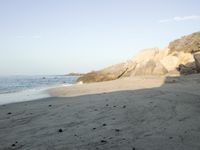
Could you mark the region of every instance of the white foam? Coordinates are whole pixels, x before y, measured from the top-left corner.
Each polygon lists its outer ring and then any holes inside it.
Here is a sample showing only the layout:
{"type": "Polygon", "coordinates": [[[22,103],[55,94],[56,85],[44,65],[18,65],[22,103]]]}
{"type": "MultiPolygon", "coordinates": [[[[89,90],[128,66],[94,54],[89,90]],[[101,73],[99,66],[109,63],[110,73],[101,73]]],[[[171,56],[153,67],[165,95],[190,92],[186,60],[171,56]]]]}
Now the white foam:
{"type": "Polygon", "coordinates": [[[74,84],[69,84],[65,83],[67,84],[56,85],[45,87],[42,88],[42,87],[31,89],[29,89],[17,92],[10,93],[6,93],[0,94],[0,105],[4,105],[5,104],[21,102],[28,101],[36,100],[44,98],[46,98],[50,97],[50,96],[47,91],[48,89],[53,88],[59,87],[62,86],[70,86],[74,84]]]}
{"type": "Polygon", "coordinates": [[[45,91],[49,88],[41,88],[39,89],[31,89],[18,92],[10,93],[8,93],[0,94],[0,105],[12,103],[27,101],[36,100],[38,99],[50,97],[50,95],[45,91]]]}

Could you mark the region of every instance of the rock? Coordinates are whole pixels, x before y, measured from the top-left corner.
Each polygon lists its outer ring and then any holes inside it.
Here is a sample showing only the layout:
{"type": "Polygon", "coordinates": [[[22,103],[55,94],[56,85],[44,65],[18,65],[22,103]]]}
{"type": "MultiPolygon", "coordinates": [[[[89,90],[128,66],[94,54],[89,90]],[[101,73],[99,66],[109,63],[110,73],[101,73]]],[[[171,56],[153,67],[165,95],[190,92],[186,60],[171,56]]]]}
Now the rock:
{"type": "Polygon", "coordinates": [[[142,62],[143,63],[138,64],[138,65],[135,69],[134,75],[138,75],[136,76],[141,75],[163,75],[167,73],[168,72],[166,68],[158,61],[156,62],[155,60],[151,59],[150,60],[142,62]]]}
{"type": "Polygon", "coordinates": [[[194,56],[196,67],[197,72],[200,73],[200,51],[199,53],[195,53],[194,56]]]}
{"type": "Polygon", "coordinates": [[[116,132],[120,132],[120,129],[115,129],[116,132]]]}
{"type": "Polygon", "coordinates": [[[101,140],[101,143],[107,143],[107,141],[105,140],[101,140]]]}
{"type": "Polygon", "coordinates": [[[171,83],[169,84],[174,83],[178,83],[180,81],[176,78],[172,77],[168,77],[165,79],[165,83],[171,83]]]}
{"type": "Polygon", "coordinates": [[[97,82],[113,80],[120,78],[125,73],[127,69],[125,65],[125,63],[121,63],[121,64],[114,65],[99,71],[94,71],[86,74],[81,77],[76,81],[78,82],[89,83],[93,82],[97,82]]]}
{"type": "Polygon", "coordinates": [[[63,132],[63,129],[59,129],[58,131],[59,133],[63,132]]]}
{"type": "Polygon", "coordinates": [[[65,75],[66,76],[83,76],[85,74],[81,73],[76,73],[72,72],[65,75]]]}
{"type": "Polygon", "coordinates": [[[169,46],[168,46],[170,50],[169,53],[172,53],[176,51],[177,52],[181,52],[194,53],[200,51],[200,32],[196,32],[196,33],[191,34],[187,36],[185,36],[179,39],[175,40],[171,42],[170,42],[169,46]]]}
{"type": "Polygon", "coordinates": [[[151,75],[153,71],[156,66],[156,64],[154,60],[148,60],[146,61],[145,61],[137,65],[136,69],[135,67],[135,71],[134,75],[138,75],[136,76],[141,75],[151,75]]]}
{"type": "Polygon", "coordinates": [[[196,73],[196,68],[194,64],[195,63],[192,63],[190,64],[185,65],[181,64],[177,67],[177,70],[181,73],[179,74],[186,75],[192,74],[196,73]]]}
{"type": "Polygon", "coordinates": [[[106,81],[118,79],[124,77],[128,77],[146,75],[161,75],[178,74],[177,67],[181,74],[189,74],[197,72],[200,72],[200,54],[197,54],[197,52],[200,52],[200,31],[192,34],[170,42],[168,47],[163,49],[157,48],[152,48],[143,50],[135,56],[124,63],[117,64],[98,71],[89,72],[78,79],[77,82],[86,83],[106,81]],[[187,64],[191,64],[195,62],[196,67],[190,66],[187,64]],[[193,56],[194,53],[194,58],[193,56]]]}
{"type": "MultiPolygon", "coordinates": [[[[194,59],[193,54],[189,53],[181,52],[179,52],[176,54],[179,60],[179,64],[184,64],[185,66],[185,64],[194,62],[194,59]]],[[[175,54],[176,53],[172,54],[175,55],[175,54]]]]}
{"type": "Polygon", "coordinates": [[[157,62],[155,67],[152,73],[152,75],[164,75],[168,73],[168,70],[159,62],[157,62]]]}
{"type": "Polygon", "coordinates": [[[166,71],[171,71],[175,69],[177,66],[178,68],[179,62],[179,61],[178,57],[170,55],[168,56],[167,56],[162,59],[161,60],[161,64],[168,70],[166,71]]]}
{"type": "Polygon", "coordinates": [[[150,48],[146,49],[145,49],[140,52],[134,57],[130,60],[133,62],[136,62],[137,64],[141,63],[145,61],[151,60],[151,59],[156,61],[159,60],[168,54],[168,49],[151,48],[150,48]]]}

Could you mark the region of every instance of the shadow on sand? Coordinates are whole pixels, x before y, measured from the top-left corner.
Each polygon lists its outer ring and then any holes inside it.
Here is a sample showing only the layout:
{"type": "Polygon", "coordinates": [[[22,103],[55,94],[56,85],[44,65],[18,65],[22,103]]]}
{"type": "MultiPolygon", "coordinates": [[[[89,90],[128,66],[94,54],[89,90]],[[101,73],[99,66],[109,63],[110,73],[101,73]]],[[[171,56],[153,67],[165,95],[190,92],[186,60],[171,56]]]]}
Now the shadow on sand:
{"type": "Polygon", "coordinates": [[[0,106],[0,149],[4,150],[7,149],[35,149],[62,150],[66,149],[75,150],[148,150],[200,150],[200,105],[200,79],[199,75],[191,75],[193,76],[170,77],[166,77],[165,81],[162,86],[155,88],[115,92],[71,97],[55,98],[55,97],[43,99],[37,101],[25,102],[0,106]],[[12,114],[7,114],[9,110],[12,114]]]}

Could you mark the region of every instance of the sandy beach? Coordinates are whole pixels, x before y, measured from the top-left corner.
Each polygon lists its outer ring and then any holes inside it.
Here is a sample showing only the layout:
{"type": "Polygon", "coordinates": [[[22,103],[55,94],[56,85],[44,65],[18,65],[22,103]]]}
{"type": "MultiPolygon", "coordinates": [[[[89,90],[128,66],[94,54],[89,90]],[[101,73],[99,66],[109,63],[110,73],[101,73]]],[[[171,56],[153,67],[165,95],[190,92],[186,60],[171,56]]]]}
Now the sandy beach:
{"type": "Polygon", "coordinates": [[[126,78],[114,81],[77,85],[69,87],[61,87],[48,90],[52,97],[39,100],[9,104],[0,106],[0,150],[18,149],[23,150],[64,150],[68,149],[73,150],[130,150],[200,150],[200,128],[199,124],[200,120],[200,80],[199,75],[189,75],[191,76],[173,77],[144,77],[126,78]]]}

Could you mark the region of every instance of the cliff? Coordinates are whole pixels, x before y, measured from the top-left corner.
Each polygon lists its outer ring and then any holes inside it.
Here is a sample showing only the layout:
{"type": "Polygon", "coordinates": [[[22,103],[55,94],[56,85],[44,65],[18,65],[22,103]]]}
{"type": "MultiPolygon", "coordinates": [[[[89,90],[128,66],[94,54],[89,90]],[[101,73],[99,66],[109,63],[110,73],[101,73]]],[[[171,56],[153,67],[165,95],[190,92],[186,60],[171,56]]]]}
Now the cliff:
{"type": "Polygon", "coordinates": [[[152,48],[143,50],[134,57],[126,61],[126,62],[114,65],[98,71],[94,71],[86,74],[82,76],[78,79],[78,83],[80,81],[84,83],[97,82],[113,80],[124,77],[138,76],[143,75],[154,75],[179,74],[191,74],[196,73],[200,71],[200,32],[197,32],[173,41],[169,43],[167,47],[162,49],[158,48],[152,48]]]}

